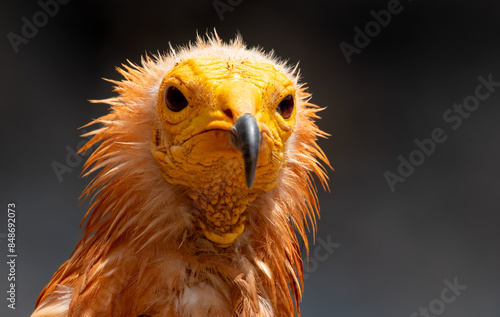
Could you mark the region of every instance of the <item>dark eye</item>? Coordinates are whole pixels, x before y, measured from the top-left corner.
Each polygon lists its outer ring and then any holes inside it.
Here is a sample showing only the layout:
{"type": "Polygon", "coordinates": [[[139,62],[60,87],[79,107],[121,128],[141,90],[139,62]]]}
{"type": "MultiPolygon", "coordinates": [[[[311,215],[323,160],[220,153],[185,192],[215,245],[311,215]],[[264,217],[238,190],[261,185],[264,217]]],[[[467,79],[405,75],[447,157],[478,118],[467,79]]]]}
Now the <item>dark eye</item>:
{"type": "Polygon", "coordinates": [[[293,111],[294,105],[294,100],[292,95],[287,95],[287,96],[283,98],[283,99],[276,108],[276,111],[285,119],[289,119],[293,111]]]}
{"type": "Polygon", "coordinates": [[[174,112],[178,112],[182,110],[188,105],[188,101],[187,100],[180,90],[174,86],[169,86],[166,91],[165,96],[165,102],[168,108],[174,112]]]}

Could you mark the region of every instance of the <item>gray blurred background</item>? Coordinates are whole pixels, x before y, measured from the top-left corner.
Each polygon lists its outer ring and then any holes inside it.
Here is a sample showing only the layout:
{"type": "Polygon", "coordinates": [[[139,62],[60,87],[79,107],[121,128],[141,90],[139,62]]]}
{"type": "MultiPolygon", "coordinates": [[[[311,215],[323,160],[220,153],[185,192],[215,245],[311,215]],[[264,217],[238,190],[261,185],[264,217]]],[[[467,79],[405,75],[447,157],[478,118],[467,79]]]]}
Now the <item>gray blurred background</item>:
{"type": "Polygon", "coordinates": [[[121,79],[113,68],[128,60],[139,62],[144,52],[167,51],[169,40],[174,46],[184,44],[214,27],[223,39],[230,40],[238,30],[249,46],[259,45],[294,63],[300,62],[303,77],[313,94],[312,102],[325,107],[319,126],[333,136],[320,142],[336,171],[330,173],[331,193],[320,191],[321,217],[317,238],[337,244],[326,248],[318,242],[313,246],[301,309],[304,316],[377,317],[408,317],[425,316],[424,308],[429,316],[474,317],[500,316],[500,200],[499,196],[500,156],[500,88],[494,92],[454,131],[443,119],[443,113],[475,92],[479,75],[500,82],[500,3],[492,1],[401,1],[401,11],[358,53],[353,53],[349,64],[339,47],[342,42],[354,45],[355,27],[362,28],[374,18],[369,11],[387,9],[388,1],[231,1],[234,5],[220,16],[214,5],[229,1],[74,1],[59,6],[59,12],[49,19],[27,43],[19,45],[17,54],[8,38],[9,31],[22,36],[23,16],[30,20],[41,8],[37,1],[1,1],[0,6],[1,106],[0,127],[2,135],[0,233],[6,233],[7,202],[17,204],[17,307],[15,311],[7,308],[7,239],[0,234],[0,253],[1,316],[27,316],[32,312],[37,296],[56,270],[70,255],[80,235],[79,224],[89,204],[85,201],[80,208],[78,198],[89,179],[79,179],[83,163],[79,163],[59,180],[52,167],[53,162],[65,164],[68,148],[76,150],[81,139],[77,128],[108,112],[105,105],[91,104],[86,100],[113,97],[112,85],[100,78],[121,79]],[[397,174],[399,154],[406,158],[417,148],[413,140],[429,138],[434,128],[442,128],[448,137],[403,183],[397,183],[393,193],[384,176],[386,170],[397,174]],[[453,284],[455,279],[465,290],[446,291],[446,280],[453,284]],[[441,293],[455,300],[442,301],[441,293]]]}

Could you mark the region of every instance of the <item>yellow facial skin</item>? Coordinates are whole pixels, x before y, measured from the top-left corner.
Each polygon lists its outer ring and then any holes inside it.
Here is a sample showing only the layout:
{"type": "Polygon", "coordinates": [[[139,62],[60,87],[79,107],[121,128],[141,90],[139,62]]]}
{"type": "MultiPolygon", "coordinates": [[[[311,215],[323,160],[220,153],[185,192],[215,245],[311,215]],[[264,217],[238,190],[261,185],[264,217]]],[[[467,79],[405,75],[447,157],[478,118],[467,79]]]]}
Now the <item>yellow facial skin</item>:
{"type": "Polygon", "coordinates": [[[152,153],[163,167],[163,175],[167,182],[185,186],[188,194],[193,200],[193,206],[197,211],[197,221],[200,229],[207,239],[222,247],[230,246],[244,230],[247,205],[254,200],[259,192],[269,191],[277,185],[279,173],[287,161],[284,149],[285,143],[293,131],[295,124],[296,106],[289,119],[285,119],[276,111],[276,107],[285,96],[292,95],[296,104],[296,92],[292,82],[272,64],[246,61],[230,61],[223,59],[206,57],[189,59],[178,63],[163,79],[159,90],[157,106],[159,117],[153,131],[152,153]],[[231,143],[231,128],[241,115],[249,112],[256,118],[262,137],[254,185],[249,189],[246,184],[242,155],[231,143]],[[178,112],[171,111],[165,103],[165,92],[169,86],[174,86],[182,92],[188,102],[187,107],[178,112]]]}

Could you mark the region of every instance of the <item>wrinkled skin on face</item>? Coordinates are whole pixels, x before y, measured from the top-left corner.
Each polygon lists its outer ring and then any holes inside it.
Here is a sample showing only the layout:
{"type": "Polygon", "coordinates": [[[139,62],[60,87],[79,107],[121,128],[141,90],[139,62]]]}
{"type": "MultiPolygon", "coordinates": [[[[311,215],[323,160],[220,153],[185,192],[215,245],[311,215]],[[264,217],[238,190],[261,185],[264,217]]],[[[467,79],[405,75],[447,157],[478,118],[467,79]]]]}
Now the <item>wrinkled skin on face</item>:
{"type": "Polygon", "coordinates": [[[197,224],[206,238],[221,247],[226,247],[232,244],[244,230],[247,205],[254,200],[259,192],[269,191],[277,185],[279,173],[287,163],[286,142],[292,133],[295,125],[296,107],[286,120],[276,109],[285,96],[290,95],[296,105],[296,89],[290,79],[272,65],[267,63],[246,61],[229,61],[217,58],[202,57],[188,59],[178,63],[164,76],[159,89],[157,107],[159,116],[153,130],[152,154],[163,167],[163,176],[167,182],[183,186],[193,201],[197,224]],[[249,189],[245,179],[244,163],[241,152],[231,140],[235,138],[231,130],[243,114],[251,114],[255,119],[260,131],[261,139],[254,184],[249,189]],[[176,87],[187,100],[187,106],[179,111],[172,111],[167,105],[165,98],[166,90],[172,86],[176,87]]]}

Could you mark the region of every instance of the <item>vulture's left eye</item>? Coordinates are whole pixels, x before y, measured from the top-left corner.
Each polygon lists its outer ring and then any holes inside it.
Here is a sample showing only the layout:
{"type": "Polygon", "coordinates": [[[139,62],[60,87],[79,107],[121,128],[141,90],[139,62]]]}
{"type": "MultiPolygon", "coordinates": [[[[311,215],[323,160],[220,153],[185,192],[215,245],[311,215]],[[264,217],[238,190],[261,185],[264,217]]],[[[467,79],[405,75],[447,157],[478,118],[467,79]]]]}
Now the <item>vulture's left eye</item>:
{"type": "Polygon", "coordinates": [[[177,87],[173,86],[169,86],[166,91],[165,94],[165,102],[167,106],[171,111],[178,112],[182,110],[188,105],[188,101],[182,93],[177,87]]]}
{"type": "Polygon", "coordinates": [[[294,105],[294,100],[292,95],[287,95],[287,96],[283,98],[283,99],[276,108],[276,111],[285,119],[289,119],[293,111],[294,105]]]}

